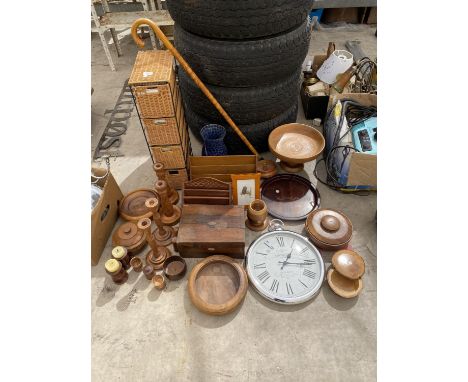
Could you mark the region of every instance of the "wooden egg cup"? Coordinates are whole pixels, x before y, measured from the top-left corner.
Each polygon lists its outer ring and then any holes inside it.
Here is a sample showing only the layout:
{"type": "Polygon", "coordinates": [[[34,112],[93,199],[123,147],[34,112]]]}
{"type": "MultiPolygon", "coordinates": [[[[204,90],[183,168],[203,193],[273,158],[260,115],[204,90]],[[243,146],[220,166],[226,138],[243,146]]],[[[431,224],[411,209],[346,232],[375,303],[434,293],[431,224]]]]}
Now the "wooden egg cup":
{"type": "Polygon", "coordinates": [[[247,218],[245,223],[248,228],[253,231],[263,231],[268,225],[268,221],[267,217],[268,213],[267,207],[264,201],[260,199],[256,199],[249,204],[247,210],[247,218]]]}
{"type": "Polygon", "coordinates": [[[152,235],[156,241],[158,245],[163,246],[167,246],[172,243],[172,239],[175,235],[174,229],[170,226],[166,226],[162,223],[160,214],[158,211],[159,203],[156,198],[151,198],[146,200],[145,204],[152,212],[152,217],[157,227],[152,233],[152,235]]]}
{"type": "Polygon", "coordinates": [[[165,170],[163,163],[158,162],[153,165],[153,168],[157,176],[158,180],[162,180],[166,182],[167,184],[168,190],[167,192],[169,201],[173,204],[177,204],[179,200],[179,195],[177,191],[167,182],[165,170]]]}
{"type": "Polygon", "coordinates": [[[178,206],[171,203],[168,198],[168,189],[167,183],[163,180],[158,180],[155,184],[155,188],[159,195],[161,200],[161,206],[160,210],[161,220],[162,224],[172,226],[176,224],[180,221],[181,214],[181,210],[178,206]]]}
{"type": "Polygon", "coordinates": [[[166,282],[164,276],[157,274],[153,276],[152,281],[153,284],[156,289],[161,290],[165,289],[166,285],[166,282]]]}
{"type": "Polygon", "coordinates": [[[145,234],[146,239],[151,249],[146,256],[146,262],[154,267],[155,271],[156,270],[162,269],[165,259],[171,255],[170,251],[166,247],[158,245],[151,232],[151,221],[149,218],[145,218],[138,221],[137,225],[145,234]]]}

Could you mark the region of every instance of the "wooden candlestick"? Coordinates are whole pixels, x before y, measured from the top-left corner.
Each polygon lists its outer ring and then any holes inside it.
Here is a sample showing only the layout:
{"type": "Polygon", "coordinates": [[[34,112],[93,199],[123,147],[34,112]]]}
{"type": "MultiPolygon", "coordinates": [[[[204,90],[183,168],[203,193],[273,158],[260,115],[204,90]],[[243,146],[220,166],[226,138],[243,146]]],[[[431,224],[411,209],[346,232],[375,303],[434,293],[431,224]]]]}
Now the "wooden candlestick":
{"type": "Polygon", "coordinates": [[[137,224],[139,229],[140,229],[145,233],[145,237],[151,249],[146,256],[146,262],[151,265],[157,270],[162,269],[163,265],[165,259],[170,256],[170,251],[166,248],[158,245],[151,232],[151,221],[149,218],[145,218],[139,220],[137,224]]]}
{"type": "Polygon", "coordinates": [[[179,200],[179,195],[177,191],[167,182],[165,170],[164,165],[158,162],[153,165],[153,168],[157,176],[158,180],[161,180],[166,181],[168,189],[167,194],[168,194],[168,198],[172,204],[177,204],[179,200]]]}
{"type": "Polygon", "coordinates": [[[155,184],[155,188],[159,195],[161,200],[161,209],[160,207],[161,222],[165,225],[173,226],[179,222],[181,215],[181,210],[179,206],[174,205],[169,201],[167,191],[167,183],[163,180],[158,180],[155,184]]]}
{"type": "Polygon", "coordinates": [[[152,213],[152,217],[157,227],[152,234],[158,245],[163,246],[167,246],[171,243],[175,233],[173,227],[163,225],[160,214],[158,210],[159,201],[155,198],[150,198],[145,201],[145,206],[149,208],[152,213]]]}

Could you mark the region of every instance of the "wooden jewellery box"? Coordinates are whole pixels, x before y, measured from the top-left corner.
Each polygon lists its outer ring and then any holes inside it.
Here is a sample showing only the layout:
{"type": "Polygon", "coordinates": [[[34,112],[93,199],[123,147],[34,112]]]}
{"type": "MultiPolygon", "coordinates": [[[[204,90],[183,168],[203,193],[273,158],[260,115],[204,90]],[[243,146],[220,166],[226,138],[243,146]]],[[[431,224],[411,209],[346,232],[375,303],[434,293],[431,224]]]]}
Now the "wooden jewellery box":
{"type": "Polygon", "coordinates": [[[245,226],[244,207],[235,205],[183,205],[176,246],[182,257],[197,258],[205,257],[216,254],[224,254],[236,258],[244,259],[245,239],[245,226]]]}

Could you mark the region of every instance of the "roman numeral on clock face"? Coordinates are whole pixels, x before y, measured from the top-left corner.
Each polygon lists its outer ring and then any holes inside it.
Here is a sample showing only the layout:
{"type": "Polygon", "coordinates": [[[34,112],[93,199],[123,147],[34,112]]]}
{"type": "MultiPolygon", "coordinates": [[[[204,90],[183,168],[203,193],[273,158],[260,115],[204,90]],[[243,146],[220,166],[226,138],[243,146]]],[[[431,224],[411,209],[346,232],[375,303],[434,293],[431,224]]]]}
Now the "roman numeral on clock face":
{"type": "Polygon", "coordinates": [[[254,264],[254,269],[259,269],[266,268],[266,264],[265,263],[261,263],[259,264],[254,264]]]}
{"type": "Polygon", "coordinates": [[[308,250],[309,252],[309,248],[305,247],[299,251],[298,254],[300,255],[305,254],[308,250]]]}
{"type": "Polygon", "coordinates": [[[277,293],[279,284],[278,280],[274,279],[270,288],[270,291],[273,291],[277,293]]]}
{"type": "Polygon", "coordinates": [[[314,279],[316,275],[316,273],[311,271],[312,270],[307,269],[304,269],[303,274],[303,275],[308,277],[314,279]]]}
{"type": "Polygon", "coordinates": [[[286,281],[286,286],[288,295],[294,294],[293,293],[293,291],[291,285],[287,282],[286,281]]]}
{"type": "Polygon", "coordinates": [[[269,248],[272,250],[275,248],[268,242],[270,241],[265,241],[264,244],[269,248]]]}
{"type": "Polygon", "coordinates": [[[280,247],[284,247],[284,238],[281,236],[276,236],[276,238],[280,246],[280,247]]]}
{"type": "Polygon", "coordinates": [[[316,259],[305,259],[303,260],[305,264],[309,265],[316,264],[316,259]]]}
{"type": "Polygon", "coordinates": [[[270,276],[269,272],[265,270],[266,271],[264,271],[257,276],[259,280],[263,283],[270,278],[270,276]]]}

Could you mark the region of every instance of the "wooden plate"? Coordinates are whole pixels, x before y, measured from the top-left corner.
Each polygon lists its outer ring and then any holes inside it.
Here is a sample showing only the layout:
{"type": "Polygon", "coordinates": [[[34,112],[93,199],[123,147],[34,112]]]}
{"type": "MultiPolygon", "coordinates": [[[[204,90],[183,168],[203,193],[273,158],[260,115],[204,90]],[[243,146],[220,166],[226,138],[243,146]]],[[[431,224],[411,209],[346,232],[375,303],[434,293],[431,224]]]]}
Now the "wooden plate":
{"type": "Polygon", "coordinates": [[[354,280],[346,278],[333,268],[330,268],[327,274],[327,280],[330,287],[336,294],[344,298],[352,298],[357,296],[361,291],[363,287],[363,283],[361,279],[354,280]]]}
{"type": "Polygon", "coordinates": [[[191,272],[188,282],[188,287],[189,295],[193,304],[202,312],[212,315],[223,315],[231,312],[244,300],[248,286],[248,280],[247,275],[242,265],[236,262],[228,256],[216,255],[208,257],[196,265],[191,272]]]}
{"type": "Polygon", "coordinates": [[[143,218],[152,218],[152,214],[151,210],[147,207],[145,205],[146,200],[150,198],[156,198],[160,203],[160,198],[158,194],[155,190],[147,188],[143,188],[132,191],[123,197],[119,209],[120,216],[125,220],[137,222],[139,220],[143,218]]]}

